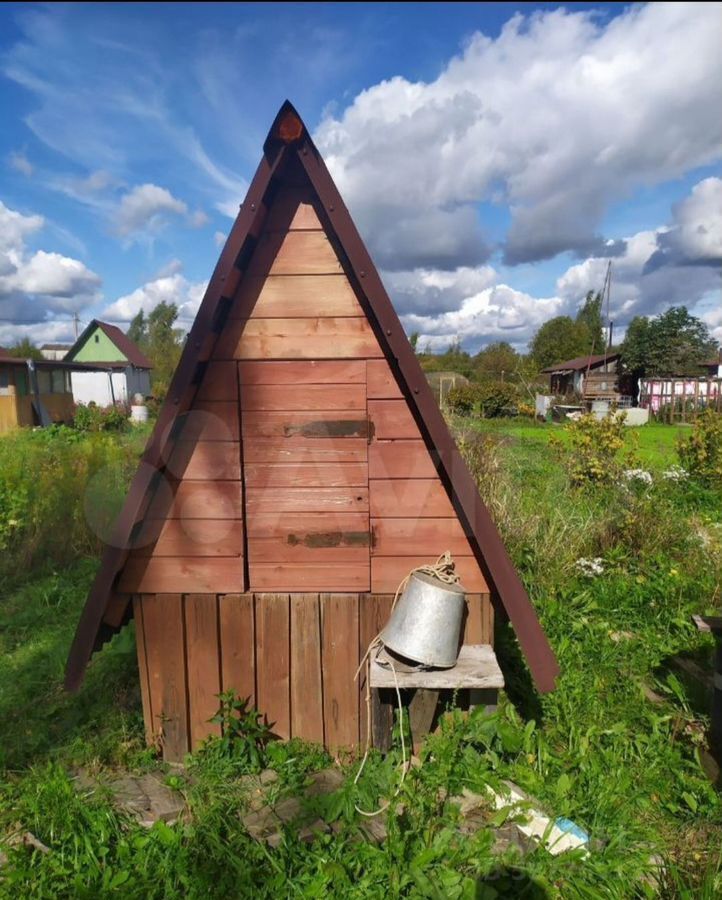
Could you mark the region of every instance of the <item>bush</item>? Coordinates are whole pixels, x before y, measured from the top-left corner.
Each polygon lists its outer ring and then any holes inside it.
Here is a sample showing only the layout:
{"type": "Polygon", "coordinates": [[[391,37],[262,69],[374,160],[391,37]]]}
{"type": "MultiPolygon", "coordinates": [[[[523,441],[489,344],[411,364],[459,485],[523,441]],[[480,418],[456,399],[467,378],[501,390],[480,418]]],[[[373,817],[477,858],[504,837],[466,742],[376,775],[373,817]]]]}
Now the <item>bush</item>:
{"type": "Polygon", "coordinates": [[[491,381],[479,385],[479,400],[482,417],[493,418],[508,414],[517,414],[516,406],[517,392],[515,386],[505,382],[491,381]]]}
{"type": "Polygon", "coordinates": [[[103,408],[92,402],[86,405],[80,403],[76,406],[73,423],[75,430],[86,432],[121,431],[127,427],[128,422],[127,411],[117,404],[103,408]]]}
{"type": "Polygon", "coordinates": [[[576,486],[595,484],[609,485],[619,483],[622,479],[624,471],[635,467],[634,451],[623,452],[625,441],[625,413],[610,414],[599,421],[595,416],[588,414],[566,425],[564,430],[569,439],[565,443],[552,437],[551,441],[565,461],[571,482],[576,486]]]}
{"type": "Polygon", "coordinates": [[[466,416],[476,413],[485,418],[494,418],[508,413],[516,414],[516,389],[512,384],[491,381],[480,384],[459,385],[451,389],[448,393],[446,399],[448,407],[452,413],[459,415],[466,416]]]}
{"type": "Polygon", "coordinates": [[[679,440],[677,447],[678,456],[683,467],[693,479],[704,486],[717,489],[722,488],[722,417],[711,409],[707,409],[696,418],[691,436],[679,440]]]}
{"type": "Polygon", "coordinates": [[[479,394],[479,385],[475,384],[461,384],[451,388],[448,392],[445,399],[449,410],[456,415],[467,416],[478,411],[480,397],[479,394]]]}

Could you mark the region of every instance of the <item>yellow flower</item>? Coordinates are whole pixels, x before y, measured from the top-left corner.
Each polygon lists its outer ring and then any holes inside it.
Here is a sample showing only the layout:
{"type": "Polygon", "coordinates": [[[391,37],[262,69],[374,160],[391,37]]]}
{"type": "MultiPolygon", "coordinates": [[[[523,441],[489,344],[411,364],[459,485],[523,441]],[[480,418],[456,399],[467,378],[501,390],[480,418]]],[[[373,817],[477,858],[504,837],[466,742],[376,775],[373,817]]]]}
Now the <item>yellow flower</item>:
{"type": "Polygon", "coordinates": [[[676,568],[672,568],[671,570],[670,568],[669,575],[672,577],[677,577],[678,575],[678,571],[676,568]]]}

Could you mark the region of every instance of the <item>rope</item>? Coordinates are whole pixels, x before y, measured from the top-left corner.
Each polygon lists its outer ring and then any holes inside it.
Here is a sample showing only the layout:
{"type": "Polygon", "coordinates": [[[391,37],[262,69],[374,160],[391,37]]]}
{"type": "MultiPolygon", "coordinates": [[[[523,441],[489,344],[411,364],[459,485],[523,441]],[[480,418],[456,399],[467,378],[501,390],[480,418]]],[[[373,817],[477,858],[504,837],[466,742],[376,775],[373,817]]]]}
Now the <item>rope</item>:
{"type": "MultiPolygon", "coordinates": [[[[392,603],[391,612],[393,612],[399,597],[405,590],[411,577],[416,573],[429,575],[446,584],[456,584],[460,582],[460,577],[455,570],[455,563],[448,549],[432,564],[421,565],[410,570],[398,585],[392,603]]],[[[370,642],[354,676],[356,681],[365,664],[366,670],[366,695],[367,729],[365,752],[353,784],[358,783],[368,758],[372,741],[372,727],[370,670],[371,654],[383,646],[379,632],[370,642]]],[[[386,811],[394,798],[398,795],[404,782],[410,764],[407,760],[404,734],[403,711],[399,686],[393,660],[389,657],[388,664],[393,674],[399,713],[399,723],[402,753],[401,776],[392,798],[375,811],[365,811],[355,804],[355,810],[360,814],[367,817],[374,817],[386,811]]]]}

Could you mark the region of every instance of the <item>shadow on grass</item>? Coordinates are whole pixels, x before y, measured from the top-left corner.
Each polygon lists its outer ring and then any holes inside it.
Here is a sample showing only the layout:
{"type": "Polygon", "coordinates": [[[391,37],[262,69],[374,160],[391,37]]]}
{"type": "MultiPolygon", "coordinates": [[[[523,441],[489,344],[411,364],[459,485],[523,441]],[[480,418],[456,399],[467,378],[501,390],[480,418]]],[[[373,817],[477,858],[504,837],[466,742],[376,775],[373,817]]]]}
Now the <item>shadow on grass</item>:
{"type": "Polygon", "coordinates": [[[496,898],[524,898],[526,900],[547,900],[552,896],[547,888],[519,868],[508,866],[503,866],[496,869],[493,873],[478,881],[475,890],[475,900],[496,900],[496,898]]]}
{"type": "Polygon", "coordinates": [[[131,626],[115,637],[92,662],[81,690],[75,695],[64,692],[62,684],[67,654],[95,567],[90,561],[84,561],[65,570],[39,575],[0,597],[0,733],[3,737],[0,747],[0,768],[15,770],[58,756],[85,758],[117,755],[119,745],[127,746],[136,738],[142,738],[142,724],[133,631],[131,626]]]}
{"type": "Polygon", "coordinates": [[[512,628],[509,622],[498,622],[498,616],[495,625],[495,651],[504,674],[506,695],[525,721],[534,719],[539,727],[543,722],[543,709],[512,628]]]}

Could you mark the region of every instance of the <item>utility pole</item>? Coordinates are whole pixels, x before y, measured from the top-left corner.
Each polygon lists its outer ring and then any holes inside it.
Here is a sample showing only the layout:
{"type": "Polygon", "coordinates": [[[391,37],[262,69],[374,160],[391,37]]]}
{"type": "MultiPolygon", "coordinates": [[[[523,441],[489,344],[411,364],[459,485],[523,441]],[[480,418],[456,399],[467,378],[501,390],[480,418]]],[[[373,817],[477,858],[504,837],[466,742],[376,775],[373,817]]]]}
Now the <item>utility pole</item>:
{"type": "Polygon", "coordinates": [[[77,311],[76,311],[73,316],[74,327],[75,339],[77,341],[79,334],[79,317],[77,311]]]}

